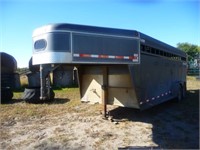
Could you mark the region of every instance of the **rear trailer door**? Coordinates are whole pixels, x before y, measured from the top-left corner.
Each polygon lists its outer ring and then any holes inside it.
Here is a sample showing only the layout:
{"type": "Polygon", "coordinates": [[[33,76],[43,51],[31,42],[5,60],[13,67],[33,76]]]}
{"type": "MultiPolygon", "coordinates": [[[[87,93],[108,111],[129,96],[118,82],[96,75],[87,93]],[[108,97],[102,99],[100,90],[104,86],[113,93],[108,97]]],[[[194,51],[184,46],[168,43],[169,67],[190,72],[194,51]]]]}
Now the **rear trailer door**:
{"type": "Polygon", "coordinates": [[[138,64],[140,61],[140,56],[139,39],[135,37],[117,36],[96,34],[86,33],[72,33],[72,37],[71,41],[72,47],[72,59],[73,63],[84,63],[88,64],[92,63],[99,64],[138,64]]]}

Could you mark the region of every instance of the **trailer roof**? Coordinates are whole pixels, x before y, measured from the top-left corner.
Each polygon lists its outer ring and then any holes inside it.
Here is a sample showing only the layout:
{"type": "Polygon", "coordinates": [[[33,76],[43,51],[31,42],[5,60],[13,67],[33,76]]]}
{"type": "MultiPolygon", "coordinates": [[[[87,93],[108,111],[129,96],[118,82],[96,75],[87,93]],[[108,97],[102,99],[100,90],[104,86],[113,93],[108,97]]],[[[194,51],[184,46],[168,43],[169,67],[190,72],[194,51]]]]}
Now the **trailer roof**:
{"type": "Polygon", "coordinates": [[[93,33],[104,34],[109,34],[123,36],[138,37],[138,32],[134,30],[120,29],[104,27],[100,27],[85,25],[71,24],[63,23],[61,24],[50,24],[37,29],[33,32],[33,36],[38,34],[38,29],[40,30],[39,33],[41,33],[41,29],[44,32],[60,30],[74,31],[81,32],[93,33]]]}
{"type": "Polygon", "coordinates": [[[69,31],[82,32],[93,33],[102,34],[113,35],[122,36],[137,37],[142,39],[142,41],[145,41],[145,45],[151,46],[162,50],[168,52],[172,52],[179,55],[186,57],[186,53],[176,48],[158,40],[151,37],[147,35],[142,33],[135,30],[122,29],[103,27],[92,26],[86,25],[71,24],[65,23],[60,23],[58,24],[51,24],[35,29],[33,33],[33,37],[44,33],[56,31],[69,31]]]}
{"type": "Polygon", "coordinates": [[[173,53],[181,56],[186,57],[186,53],[185,52],[174,47],[170,45],[158,40],[147,35],[140,32],[140,38],[145,40],[145,45],[147,45],[161,50],[164,51],[171,53],[173,53]]]}

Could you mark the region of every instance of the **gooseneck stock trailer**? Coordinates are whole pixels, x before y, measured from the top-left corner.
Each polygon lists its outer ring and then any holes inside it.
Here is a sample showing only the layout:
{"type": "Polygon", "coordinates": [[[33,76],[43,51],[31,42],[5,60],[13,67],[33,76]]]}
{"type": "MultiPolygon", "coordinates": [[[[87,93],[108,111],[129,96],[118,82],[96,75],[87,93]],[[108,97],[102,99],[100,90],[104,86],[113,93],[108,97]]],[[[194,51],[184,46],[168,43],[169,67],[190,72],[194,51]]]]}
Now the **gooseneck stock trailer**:
{"type": "Polygon", "coordinates": [[[40,65],[41,100],[49,97],[50,85],[48,78],[50,72],[60,65],[72,65],[77,67],[79,88],[80,88],[81,101],[86,101],[92,103],[101,103],[105,106],[103,111],[106,111],[106,104],[116,105],[141,109],[145,109],[153,106],[176,97],[180,100],[185,96],[186,88],[186,73],[187,57],[185,53],[171,46],[135,30],[128,30],[80,25],[68,24],[55,24],[51,25],[47,25],[36,29],[33,33],[33,65],[40,65]]]}

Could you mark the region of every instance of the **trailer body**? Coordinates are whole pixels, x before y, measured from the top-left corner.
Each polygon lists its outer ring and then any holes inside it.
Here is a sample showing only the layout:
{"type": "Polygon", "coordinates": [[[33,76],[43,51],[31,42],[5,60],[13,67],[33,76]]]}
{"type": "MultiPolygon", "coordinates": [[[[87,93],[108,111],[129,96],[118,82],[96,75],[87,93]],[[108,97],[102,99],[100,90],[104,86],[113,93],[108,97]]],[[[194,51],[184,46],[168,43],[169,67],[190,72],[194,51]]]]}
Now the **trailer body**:
{"type": "Polygon", "coordinates": [[[52,25],[49,25],[36,29],[33,34],[33,65],[40,65],[41,79],[41,98],[48,96],[48,90],[46,90],[46,78],[49,72],[54,69],[59,65],[71,65],[76,66],[78,74],[78,79],[80,90],[81,100],[93,103],[99,103],[115,105],[140,109],[145,109],[176,97],[180,99],[185,96],[186,86],[186,71],[187,57],[185,53],[171,46],[135,30],[129,30],[108,28],[69,24],[56,24],[52,25]]]}

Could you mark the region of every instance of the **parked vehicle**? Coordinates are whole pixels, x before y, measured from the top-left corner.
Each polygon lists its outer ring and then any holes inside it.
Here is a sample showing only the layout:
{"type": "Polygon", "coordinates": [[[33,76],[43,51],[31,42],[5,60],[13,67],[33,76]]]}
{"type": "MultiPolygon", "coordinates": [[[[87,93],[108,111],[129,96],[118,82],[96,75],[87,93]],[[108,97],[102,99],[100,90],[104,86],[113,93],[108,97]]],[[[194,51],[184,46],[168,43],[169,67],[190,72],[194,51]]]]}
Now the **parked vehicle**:
{"type": "Polygon", "coordinates": [[[186,90],[187,57],[186,53],[160,41],[135,30],[128,30],[80,25],[68,24],[52,24],[36,29],[33,33],[33,65],[40,65],[41,83],[41,99],[47,98],[49,97],[45,89],[48,85],[46,82],[46,77],[50,72],[60,65],[67,65],[76,66],[78,74],[78,78],[81,98],[81,101],[87,101],[93,103],[98,103],[116,105],[141,109],[146,109],[176,97],[180,100],[185,96],[186,90]]]}

